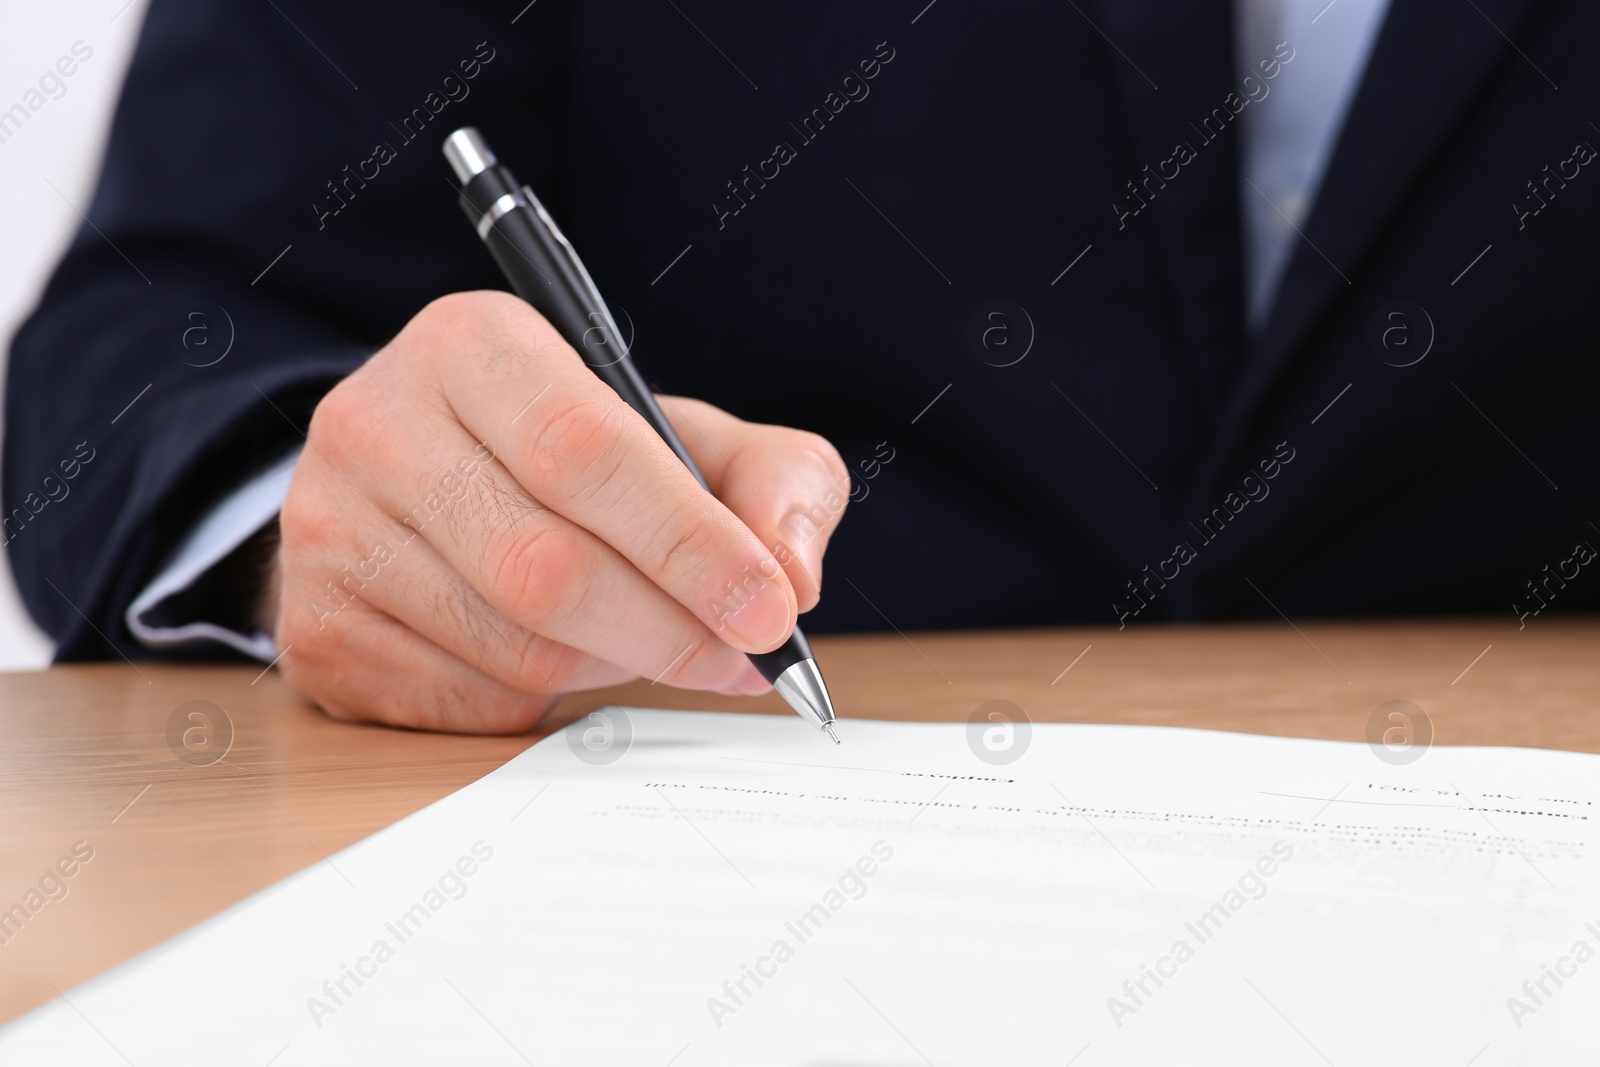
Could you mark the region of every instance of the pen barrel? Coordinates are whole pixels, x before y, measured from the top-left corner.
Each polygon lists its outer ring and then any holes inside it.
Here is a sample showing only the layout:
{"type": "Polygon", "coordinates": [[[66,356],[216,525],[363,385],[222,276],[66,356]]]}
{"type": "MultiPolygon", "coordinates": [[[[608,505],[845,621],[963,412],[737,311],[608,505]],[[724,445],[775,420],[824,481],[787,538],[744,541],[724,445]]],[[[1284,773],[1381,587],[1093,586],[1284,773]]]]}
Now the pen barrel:
{"type": "Polygon", "coordinates": [[[769,653],[747,653],[748,658],[769,683],[775,683],[779,675],[796,663],[814,658],[812,651],[806,638],[800,628],[796,627],[784,644],[769,653]]]}
{"type": "Polygon", "coordinates": [[[551,233],[555,225],[545,226],[536,215],[543,207],[502,167],[495,164],[472,179],[461,192],[463,210],[479,229],[481,237],[516,294],[540,312],[577,352],[587,365],[652,427],[705,489],[710,487],[629,356],[627,342],[621,337],[608,307],[601,300],[569,249],[563,249],[551,233]],[[507,211],[507,196],[518,203],[507,211]]]}
{"type": "MultiPolygon", "coordinates": [[[[656,403],[652,391],[632,363],[627,345],[592,280],[572,247],[529,188],[519,185],[509,170],[499,164],[474,130],[462,129],[447,140],[446,153],[463,184],[460,203],[516,294],[540,312],[578,353],[585,363],[649,424],[708,492],[710,487],[677,434],[656,403]]],[[[747,654],[758,670],[798,712],[826,728],[833,720],[833,710],[807,639],[797,626],[782,645],[767,653],[747,654]]]]}

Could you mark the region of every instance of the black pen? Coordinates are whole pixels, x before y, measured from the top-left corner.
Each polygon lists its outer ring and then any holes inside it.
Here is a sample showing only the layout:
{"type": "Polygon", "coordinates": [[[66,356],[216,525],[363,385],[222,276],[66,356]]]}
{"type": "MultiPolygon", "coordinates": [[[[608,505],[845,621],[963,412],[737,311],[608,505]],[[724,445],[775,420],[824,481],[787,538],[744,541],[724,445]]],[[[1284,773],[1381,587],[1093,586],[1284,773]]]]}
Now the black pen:
{"type": "MultiPolygon", "coordinates": [[[[578,352],[588,366],[652,427],[708,492],[709,486],[629,358],[626,344],[607,306],[574,249],[529,187],[519,184],[507,168],[500,164],[475,128],[456,129],[445,141],[443,151],[461,185],[460,203],[516,293],[541,313],[578,352]]],[[[748,655],[760,672],[801,716],[825,731],[838,745],[832,701],[805,636],[797,626],[784,644],[772,652],[748,655]]]]}

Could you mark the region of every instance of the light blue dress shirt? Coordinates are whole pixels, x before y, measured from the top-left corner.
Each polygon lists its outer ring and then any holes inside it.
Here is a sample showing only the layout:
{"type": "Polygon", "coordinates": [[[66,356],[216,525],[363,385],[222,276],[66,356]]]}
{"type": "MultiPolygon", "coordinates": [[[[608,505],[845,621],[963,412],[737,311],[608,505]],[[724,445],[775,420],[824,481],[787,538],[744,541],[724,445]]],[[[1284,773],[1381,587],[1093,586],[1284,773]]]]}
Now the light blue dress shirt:
{"type": "Polygon", "coordinates": [[[1258,71],[1259,60],[1271,58],[1280,41],[1289,44],[1293,57],[1266,86],[1266,95],[1247,106],[1241,116],[1241,186],[1247,323],[1254,329],[1262,326],[1303,229],[1388,7],[1389,0],[1235,0],[1235,65],[1240,79],[1258,71]]]}

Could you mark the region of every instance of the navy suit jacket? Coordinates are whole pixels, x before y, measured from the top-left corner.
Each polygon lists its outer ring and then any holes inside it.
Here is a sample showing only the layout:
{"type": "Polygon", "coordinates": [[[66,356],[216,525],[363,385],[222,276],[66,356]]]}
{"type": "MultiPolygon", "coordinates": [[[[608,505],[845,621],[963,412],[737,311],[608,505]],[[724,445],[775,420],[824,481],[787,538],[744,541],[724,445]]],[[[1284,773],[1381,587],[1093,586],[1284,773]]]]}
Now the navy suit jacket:
{"type": "Polygon", "coordinates": [[[152,0],[88,218],[13,347],[6,393],[5,532],[25,601],[69,659],[138,653],[122,621],[126,606],[211,501],[294,443],[316,399],[439,294],[504,284],[460,211],[439,144],[452,128],[474,124],[561,221],[634,338],[636,362],[657,387],[710,400],[744,417],[816,429],[834,441],[857,479],[810,630],[1016,626],[1248,617],[1492,613],[1517,626],[1600,601],[1600,575],[1585,566],[1600,538],[1595,293],[1600,174],[1587,170],[1600,136],[1600,7],[1586,0],[1404,0],[1393,5],[1264,329],[1252,336],[1243,320],[1236,79],[1229,0],[1081,0],[1081,4],[739,3],[412,2],[383,5],[152,0]]]}

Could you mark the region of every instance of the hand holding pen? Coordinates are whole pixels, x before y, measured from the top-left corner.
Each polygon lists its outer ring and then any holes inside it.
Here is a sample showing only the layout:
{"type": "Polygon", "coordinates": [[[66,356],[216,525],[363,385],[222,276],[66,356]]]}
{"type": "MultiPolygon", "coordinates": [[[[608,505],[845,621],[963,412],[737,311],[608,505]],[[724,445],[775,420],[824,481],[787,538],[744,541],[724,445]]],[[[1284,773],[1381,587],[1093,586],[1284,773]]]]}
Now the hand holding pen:
{"type": "Polygon", "coordinates": [[[590,369],[546,318],[511,293],[453,293],[430,304],[318,403],[280,515],[281,538],[261,622],[275,636],[286,681],[335,716],[430,729],[490,733],[520,732],[534,725],[562,694],[643,678],[667,685],[732,693],[766,692],[769,683],[747,656],[789,646],[798,614],[818,601],[824,550],[848,495],[847,473],[832,447],[812,433],[748,423],[695,400],[662,399],[712,492],[708,493],[653,427],[590,369]]]}
{"type": "MultiPolygon", "coordinates": [[[[465,127],[449,135],[443,150],[462,186],[461,205],[516,292],[546,317],[599,377],[649,425],[703,488],[713,490],[634,366],[611,313],[574,248],[529,187],[519,185],[506,167],[500,164],[476,130],[465,127]]],[[[776,649],[750,651],[751,662],[801,716],[823,730],[838,744],[832,701],[805,636],[796,627],[776,649]]],[[[744,594],[780,564],[775,558],[757,575],[746,574],[713,611],[718,630],[744,607],[744,594]]],[[[829,446],[828,456],[838,459],[829,446]]]]}

